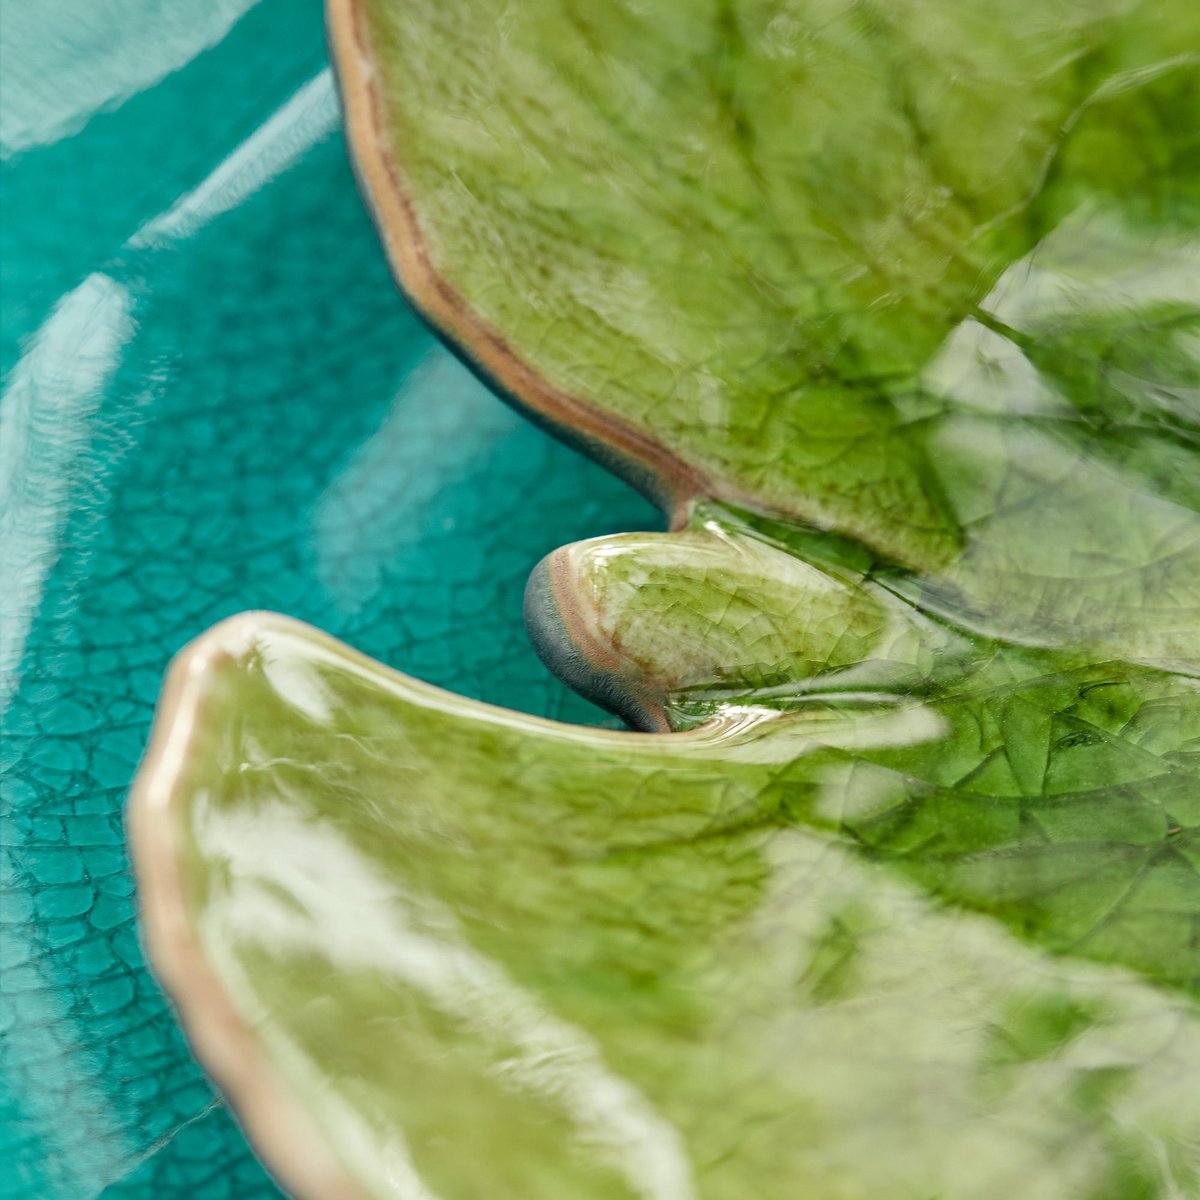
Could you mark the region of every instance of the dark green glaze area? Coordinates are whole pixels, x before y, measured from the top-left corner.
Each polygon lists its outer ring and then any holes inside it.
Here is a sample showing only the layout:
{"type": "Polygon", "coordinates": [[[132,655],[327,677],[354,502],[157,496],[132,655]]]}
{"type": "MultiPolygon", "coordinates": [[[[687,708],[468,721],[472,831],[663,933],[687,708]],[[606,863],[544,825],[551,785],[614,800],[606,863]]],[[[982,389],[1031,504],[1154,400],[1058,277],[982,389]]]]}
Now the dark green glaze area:
{"type": "Polygon", "coordinates": [[[702,505],[687,533],[601,538],[566,551],[577,589],[558,602],[586,610],[588,626],[619,664],[593,668],[549,605],[536,645],[553,661],[568,660],[590,696],[618,710],[649,694],[677,729],[695,729],[739,706],[793,720],[896,721],[898,731],[881,747],[809,750],[793,772],[773,775],[750,819],[772,827],[797,821],[827,830],[871,862],[889,864],[948,902],[995,916],[1015,933],[1058,953],[1129,965],[1150,978],[1200,995],[1200,682],[1194,675],[1115,660],[1092,662],[1086,647],[1073,652],[1030,648],[969,637],[908,603],[895,575],[835,544],[813,553],[821,535],[702,505]],[[801,545],[811,552],[797,565],[789,560],[801,545]]]}

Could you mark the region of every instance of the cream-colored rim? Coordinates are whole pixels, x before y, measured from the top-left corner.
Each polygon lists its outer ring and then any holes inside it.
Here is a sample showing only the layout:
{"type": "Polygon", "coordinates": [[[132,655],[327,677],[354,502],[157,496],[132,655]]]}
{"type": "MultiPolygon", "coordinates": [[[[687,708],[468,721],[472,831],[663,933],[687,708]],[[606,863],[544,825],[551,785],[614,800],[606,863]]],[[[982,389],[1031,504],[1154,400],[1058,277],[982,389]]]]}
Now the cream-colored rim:
{"type": "MultiPolygon", "coordinates": [[[[231,635],[242,641],[239,631],[257,626],[268,614],[244,613],[219,624],[181,651],[170,667],[159,701],[149,746],[131,790],[127,813],[130,846],[138,890],[143,937],[155,974],[174,1003],[193,1050],[230,1101],[256,1147],[280,1182],[300,1200],[372,1200],[337,1161],[309,1114],[277,1083],[272,1066],[249,1025],[233,1006],[221,982],[208,963],[188,917],[183,873],[177,791],[180,774],[190,755],[195,730],[204,713],[204,681],[214,662],[229,654],[231,635]]],[[[272,624],[284,620],[270,613],[272,624]]]]}

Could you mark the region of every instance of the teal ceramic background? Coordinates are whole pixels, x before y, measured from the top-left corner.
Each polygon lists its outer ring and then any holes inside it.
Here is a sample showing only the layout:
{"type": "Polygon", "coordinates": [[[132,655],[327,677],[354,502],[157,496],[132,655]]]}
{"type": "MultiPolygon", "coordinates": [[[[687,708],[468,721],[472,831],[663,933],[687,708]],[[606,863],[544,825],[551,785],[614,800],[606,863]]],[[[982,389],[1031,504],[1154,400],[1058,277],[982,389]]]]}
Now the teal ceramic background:
{"type": "Polygon", "coordinates": [[[328,71],[320,5],[313,0],[152,4],[151,0],[48,1],[6,14],[5,162],[0,483],[0,666],[3,906],[0,915],[0,1196],[42,1200],[251,1198],[278,1194],[194,1061],[141,956],[124,838],[123,807],[169,656],[208,625],[238,610],[261,607],[287,611],[422,679],[508,706],[586,723],[603,717],[548,676],[527,644],[521,620],[521,594],[532,565],[551,548],[605,531],[660,527],[660,515],[615,480],[508,411],[438,344],[396,294],[349,171],[328,71]],[[55,40],[74,43],[61,78],[46,68],[55,40]]]}

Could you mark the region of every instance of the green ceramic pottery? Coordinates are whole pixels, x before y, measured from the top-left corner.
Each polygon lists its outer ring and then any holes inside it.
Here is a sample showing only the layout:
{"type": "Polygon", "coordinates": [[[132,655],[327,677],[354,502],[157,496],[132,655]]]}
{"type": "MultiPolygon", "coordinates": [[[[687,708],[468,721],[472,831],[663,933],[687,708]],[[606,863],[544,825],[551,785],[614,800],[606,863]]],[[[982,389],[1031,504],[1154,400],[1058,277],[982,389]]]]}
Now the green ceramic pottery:
{"type": "Polygon", "coordinates": [[[555,549],[530,575],[525,620],[548,667],[639,732],[560,724],[477,703],[398,674],[305,625],[269,614],[243,614],[207,633],[176,661],[132,802],[131,826],[148,947],[191,1038],[271,1169],[297,1196],[362,1200],[748,1200],[1163,1200],[1200,1194],[1200,8],[1191,2],[863,3],[580,5],[542,0],[329,0],[330,33],[357,170],[399,284],[432,324],[499,392],[645,491],[668,513],[670,532],[604,536],[555,549]]]}

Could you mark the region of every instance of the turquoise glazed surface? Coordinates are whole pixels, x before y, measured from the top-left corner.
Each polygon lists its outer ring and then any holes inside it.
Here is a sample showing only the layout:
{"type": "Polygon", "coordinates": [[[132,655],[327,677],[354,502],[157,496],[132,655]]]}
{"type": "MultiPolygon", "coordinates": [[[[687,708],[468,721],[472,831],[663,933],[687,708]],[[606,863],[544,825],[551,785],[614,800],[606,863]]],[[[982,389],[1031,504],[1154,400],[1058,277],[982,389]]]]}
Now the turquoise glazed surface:
{"type": "Polygon", "coordinates": [[[50,0],[5,13],[4,230],[0,470],[2,897],[0,920],[0,1195],[13,1200],[250,1200],[279,1194],[192,1057],[139,949],[123,825],[125,795],[143,749],[166,661],[212,622],[249,607],[275,607],[315,623],[385,662],[466,695],[576,722],[607,719],[554,681],[536,659],[521,625],[521,594],[535,561],[560,544],[619,528],[656,528],[662,519],[640,498],[500,405],[430,334],[397,296],[348,168],[327,61],[319,3],[77,4],[50,0]],[[55,75],[54,39],[81,89],[55,75]]]}

